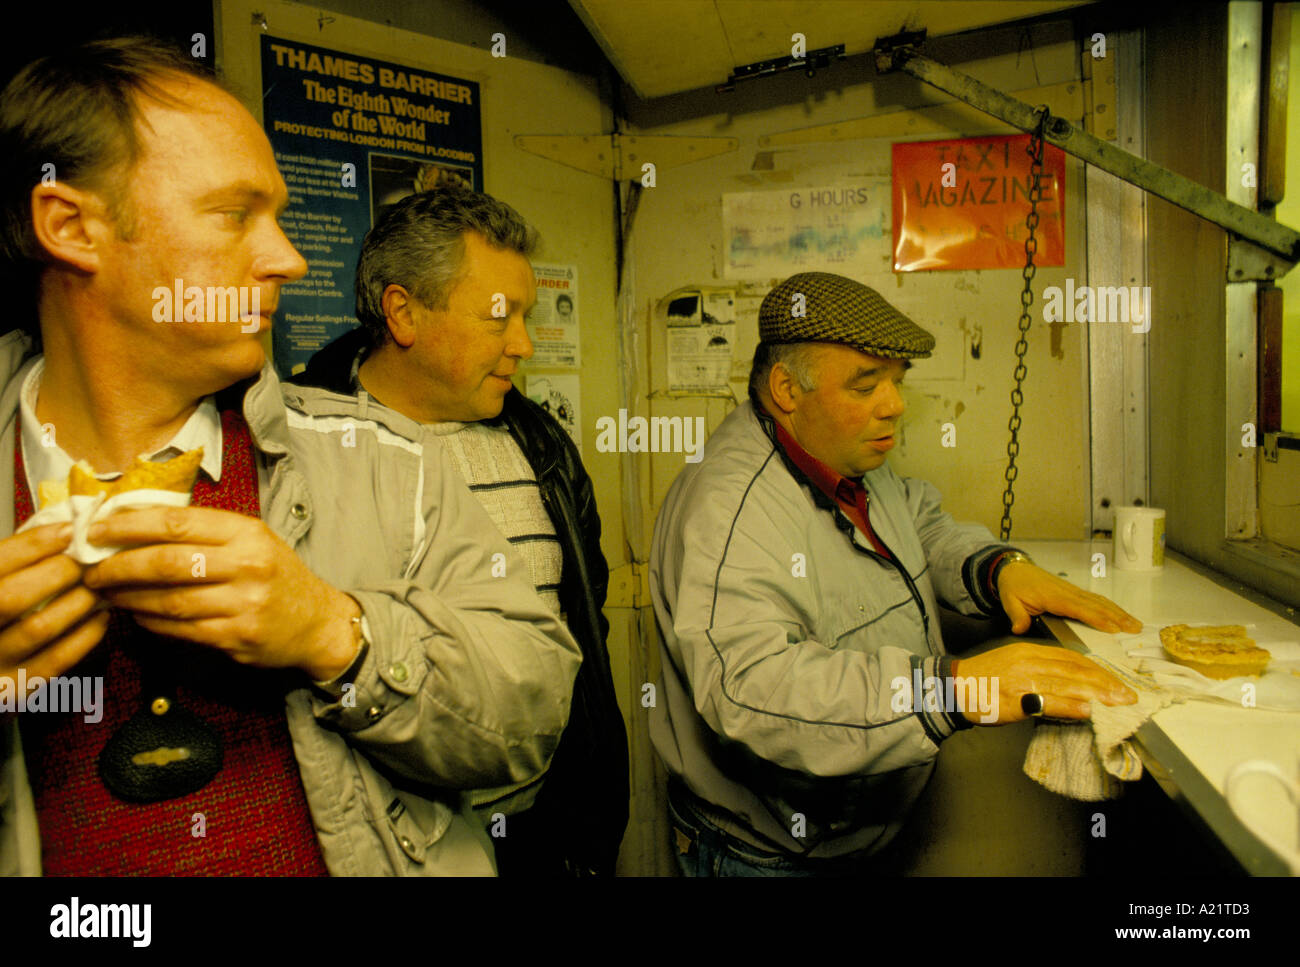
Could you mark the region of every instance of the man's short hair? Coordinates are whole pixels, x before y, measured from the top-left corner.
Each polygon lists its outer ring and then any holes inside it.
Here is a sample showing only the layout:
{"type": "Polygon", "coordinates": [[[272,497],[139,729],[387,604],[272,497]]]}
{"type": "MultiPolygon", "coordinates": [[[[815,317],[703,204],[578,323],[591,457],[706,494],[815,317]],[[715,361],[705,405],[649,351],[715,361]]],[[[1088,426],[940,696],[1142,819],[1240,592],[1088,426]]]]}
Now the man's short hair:
{"type": "Polygon", "coordinates": [[[512,207],[485,194],[450,184],[406,197],[383,215],[365,237],[356,273],[356,315],[376,348],[384,344],[390,337],[383,307],[383,294],[388,285],[401,285],[418,301],[431,308],[445,308],[462,270],[466,232],[478,232],[489,245],[529,257],[536,248],[537,235],[512,207]]]}
{"type": "Polygon", "coordinates": [[[136,126],[140,118],[139,99],[142,95],[171,106],[177,102],[158,85],[169,74],[187,75],[220,85],[215,76],[199,61],[165,41],[145,36],[130,36],[92,41],[37,59],[19,71],[0,94],[0,163],[3,167],[0,239],[4,255],[11,260],[41,261],[31,224],[31,191],[45,176],[105,195],[120,235],[129,238],[132,230],[130,212],[125,208],[129,172],[142,151],[136,126]]]}
{"type": "Polygon", "coordinates": [[[762,400],[762,394],[766,393],[771,370],[778,362],[789,372],[802,391],[807,392],[816,389],[816,382],[813,375],[816,349],[820,344],[816,342],[772,343],[760,341],[755,350],[749,381],[749,396],[756,402],[762,400]]]}
{"type": "Polygon", "coordinates": [[[46,259],[35,238],[31,212],[31,191],[47,177],[103,195],[118,237],[129,240],[134,234],[134,216],[128,203],[129,175],[142,150],[136,123],[140,120],[139,98],[143,96],[171,106],[177,102],[158,85],[169,75],[185,75],[223,86],[205,65],[164,40],[140,35],[90,41],[43,57],[22,68],[0,92],[0,256],[3,260],[6,287],[17,302],[18,321],[33,335],[39,335],[35,314],[38,280],[46,259]]]}

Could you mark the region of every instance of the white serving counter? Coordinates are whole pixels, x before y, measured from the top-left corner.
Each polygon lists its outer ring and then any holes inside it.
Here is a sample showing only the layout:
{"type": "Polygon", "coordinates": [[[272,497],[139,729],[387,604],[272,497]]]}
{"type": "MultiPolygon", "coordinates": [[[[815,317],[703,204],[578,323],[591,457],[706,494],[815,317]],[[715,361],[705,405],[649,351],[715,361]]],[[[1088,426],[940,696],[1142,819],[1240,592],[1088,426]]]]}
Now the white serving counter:
{"type": "MultiPolygon", "coordinates": [[[[1189,701],[1162,709],[1138,731],[1137,738],[1143,761],[1158,783],[1210,834],[1215,835],[1250,874],[1287,875],[1287,865],[1259,841],[1229,807],[1223,789],[1228,771],[1241,760],[1254,759],[1272,760],[1286,775],[1300,777],[1300,713],[1235,707],[1204,701],[1189,701]]],[[[1090,541],[1014,541],[1041,567],[1112,600],[1150,628],[1176,624],[1251,624],[1258,639],[1300,639],[1295,612],[1242,588],[1233,590],[1212,579],[1210,571],[1179,555],[1167,552],[1164,569],[1147,573],[1111,569],[1112,547],[1109,540],[1090,541]],[[1093,578],[1092,554],[1105,553],[1108,566],[1105,578],[1093,578]]],[[[1300,818],[1285,789],[1276,781],[1255,775],[1243,781],[1244,815],[1249,824],[1300,850],[1300,818]]],[[[1124,658],[1122,642],[1132,635],[1103,633],[1075,620],[1044,617],[1048,629],[1063,645],[1115,660],[1124,658]]]]}

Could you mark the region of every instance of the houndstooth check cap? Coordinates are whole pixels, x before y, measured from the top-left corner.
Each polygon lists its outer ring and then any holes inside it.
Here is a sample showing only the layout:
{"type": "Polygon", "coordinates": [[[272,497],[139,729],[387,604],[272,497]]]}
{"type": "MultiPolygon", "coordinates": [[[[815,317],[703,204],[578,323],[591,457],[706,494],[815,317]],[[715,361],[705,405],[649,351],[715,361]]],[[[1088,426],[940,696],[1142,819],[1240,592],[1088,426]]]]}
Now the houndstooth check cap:
{"type": "Polygon", "coordinates": [[[849,278],[824,272],[806,272],[791,276],[770,291],[761,304],[759,314],[760,340],[770,343],[817,341],[845,344],[873,356],[903,359],[930,357],[935,338],[903,314],[873,289],[849,278]]]}

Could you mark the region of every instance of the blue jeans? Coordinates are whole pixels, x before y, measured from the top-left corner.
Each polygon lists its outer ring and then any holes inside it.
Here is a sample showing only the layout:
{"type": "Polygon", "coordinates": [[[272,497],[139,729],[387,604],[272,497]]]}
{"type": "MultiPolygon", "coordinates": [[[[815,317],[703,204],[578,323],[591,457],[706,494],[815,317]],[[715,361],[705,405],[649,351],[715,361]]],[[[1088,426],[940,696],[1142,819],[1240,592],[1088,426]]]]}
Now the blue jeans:
{"type": "Polygon", "coordinates": [[[668,810],[673,832],[673,851],[684,877],[719,877],[730,876],[763,877],[769,876],[812,877],[823,875],[843,875],[849,871],[841,864],[812,860],[799,861],[782,854],[762,850],[728,834],[706,818],[691,802],[693,797],[672,784],[669,789],[668,810]]]}

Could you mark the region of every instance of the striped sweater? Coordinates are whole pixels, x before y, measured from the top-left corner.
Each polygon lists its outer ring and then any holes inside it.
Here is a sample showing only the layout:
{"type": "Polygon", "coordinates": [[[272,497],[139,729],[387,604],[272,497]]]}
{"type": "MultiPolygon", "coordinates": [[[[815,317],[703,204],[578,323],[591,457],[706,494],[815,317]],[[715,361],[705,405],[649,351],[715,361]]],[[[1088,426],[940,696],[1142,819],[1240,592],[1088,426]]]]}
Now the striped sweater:
{"type": "Polygon", "coordinates": [[[426,425],[428,430],[439,437],[473,493],[501,532],[523,557],[530,570],[532,581],[540,597],[555,613],[560,614],[559,590],[562,570],[562,549],[543,503],[535,474],[519,447],[506,428],[474,423],[448,421],[426,425]]]}

